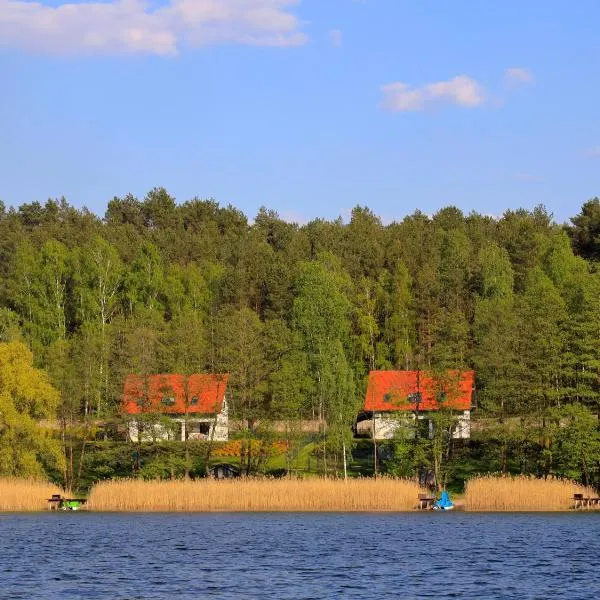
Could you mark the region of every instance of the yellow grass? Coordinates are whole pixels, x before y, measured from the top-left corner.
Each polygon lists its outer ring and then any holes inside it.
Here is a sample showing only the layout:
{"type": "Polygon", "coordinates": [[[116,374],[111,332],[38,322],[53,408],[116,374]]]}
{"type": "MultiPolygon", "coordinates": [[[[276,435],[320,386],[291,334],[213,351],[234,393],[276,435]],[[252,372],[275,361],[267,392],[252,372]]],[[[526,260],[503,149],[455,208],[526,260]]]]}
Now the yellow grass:
{"type": "Polygon", "coordinates": [[[406,511],[415,508],[419,491],[418,485],[412,481],[397,479],[361,479],[348,481],[317,478],[269,480],[256,479],[181,481],[161,481],[117,480],[102,482],[93,487],[88,498],[88,509],[99,511],[284,511],[406,511]]]}
{"type": "Polygon", "coordinates": [[[47,500],[53,494],[63,494],[62,490],[53,484],[37,479],[9,478],[0,478],[0,512],[5,511],[38,511],[47,509],[47,500]]]}
{"type": "Polygon", "coordinates": [[[593,490],[567,480],[555,479],[550,478],[545,480],[527,476],[503,476],[483,475],[467,481],[465,492],[466,509],[470,511],[492,511],[496,512],[511,511],[564,511],[573,507],[573,494],[582,493],[587,497],[596,496],[593,490]]]}

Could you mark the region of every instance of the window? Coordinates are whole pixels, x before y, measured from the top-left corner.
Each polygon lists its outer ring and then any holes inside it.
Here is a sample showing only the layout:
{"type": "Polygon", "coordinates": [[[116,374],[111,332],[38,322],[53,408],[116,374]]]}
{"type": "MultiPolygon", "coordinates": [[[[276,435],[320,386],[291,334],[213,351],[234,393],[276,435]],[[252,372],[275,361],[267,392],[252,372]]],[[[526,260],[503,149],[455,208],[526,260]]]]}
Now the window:
{"type": "Polygon", "coordinates": [[[443,403],[446,402],[447,398],[447,393],[446,391],[442,391],[437,394],[437,400],[439,403],[443,403]]]}
{"type": "Polygon", "coordinates": [[[150,403],[147,399],[143,397],[139,397],[136,401],[137,406],[141,408],[145,408],[149,407],[150,403]]]}
{"type": "Polygon", "coordinates": [[[430,438],[431,430],[431,423],[430,419],[426,418],[418,418],[417,424],[418,436],[423,439],[430,438]]]}
{"type": "Polygon", "coordinates": [[[208,438],[210,434],[211,424],[208,422],[188,422],[187,427],[188,435],[189,439],[204,439],[208,438]]]}
{"type": "Polygon", "coordinates": [[[422,401],[422,397],[421,392],[417,392],[413,393],[408,394],[408,402],[414,404],[418,406],[421,402],[422,401]]]}
{"type": "Polygon", "coordinates": [[[383,401],[386,403],[388,403],[392,402],[393,398],[392,394],[390,393],[386,393],[383,397],[383,401]]]}
{"type": "Polygon", "coordinates": [[[191,399],[190,404],[191,406],[195,406],[198,405],[199,401],[199,400],[198,396],[193,396],[191,399]]]}
{"type": "Polygon", "coordinates": [[[170,407],[174,405],[175,403],[175,398],[171,397],[164,397],[163,399],[162,397],[161,403],[162,405],[170,407]]]}

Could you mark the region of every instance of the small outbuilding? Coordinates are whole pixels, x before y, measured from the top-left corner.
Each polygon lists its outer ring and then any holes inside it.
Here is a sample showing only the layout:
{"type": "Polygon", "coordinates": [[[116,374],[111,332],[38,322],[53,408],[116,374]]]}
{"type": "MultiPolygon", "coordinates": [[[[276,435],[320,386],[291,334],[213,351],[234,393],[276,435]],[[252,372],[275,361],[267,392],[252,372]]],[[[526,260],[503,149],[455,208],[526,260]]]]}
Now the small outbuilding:
{"type": "Polygon", "coordinates": [[[212,465],[209,469],[209,473],[211,478],[218,479],[229,479],[236,478],[240,476],[240,468],[232,464],[224,463],[212,465]]]}

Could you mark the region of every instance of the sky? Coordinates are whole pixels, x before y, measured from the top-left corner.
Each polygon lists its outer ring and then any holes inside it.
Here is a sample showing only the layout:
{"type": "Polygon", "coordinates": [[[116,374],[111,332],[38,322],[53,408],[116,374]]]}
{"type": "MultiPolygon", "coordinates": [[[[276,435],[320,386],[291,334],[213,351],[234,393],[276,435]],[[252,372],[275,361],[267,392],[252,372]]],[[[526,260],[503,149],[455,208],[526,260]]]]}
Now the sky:
{"type": "Polygon", "coordinates": [[[559,223],[578,213],[585,200],[600,194],[600,1],[541,0],[490,2],[471,0],[84,0],[0,0],[0,199],[12,206],[64,195],[72,205],[103,215],[110,198],[131,193],[141,198],[154,186],[164,186],[180,203],[195,196],[235,205],[252,218],[263,205],[294,221],[347,216],[354,205],[367,206],[388,223],[418,210],[430,214],[448,205],[499,217],[505,210],[544,204],[559,223]]]}

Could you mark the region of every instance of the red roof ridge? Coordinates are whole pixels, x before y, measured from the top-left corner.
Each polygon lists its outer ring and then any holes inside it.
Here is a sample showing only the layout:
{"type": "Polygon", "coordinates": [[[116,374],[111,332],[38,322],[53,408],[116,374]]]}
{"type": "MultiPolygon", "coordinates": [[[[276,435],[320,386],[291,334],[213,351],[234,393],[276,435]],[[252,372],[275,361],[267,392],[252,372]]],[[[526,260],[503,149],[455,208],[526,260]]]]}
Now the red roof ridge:
{"type": "Polygon", "coordinates": [[[159,412],[167,414],[215,414],[221,412],[224,403],[226,390],[230,375],[226,373],[217,374],[205,373],[194,373],[187,376],[175,373],[163,373],[150,375],[130,374],[125,378],[122,401],[122,411],[127,414],[137,414],[147,412],[159,412]]]}
{"type": "Polygon", "coordinates": [[[405,370],[379,370],[370,372],[364,407],[365,411],[376,411],[387,412],[391,411],[438,410],[442,405],[457,410],[470,410],[472,406],[472,393],[474,388],[475,372],[471,370],[449,369],[439,372],[428,370],[411,371],[405,370]]]}

